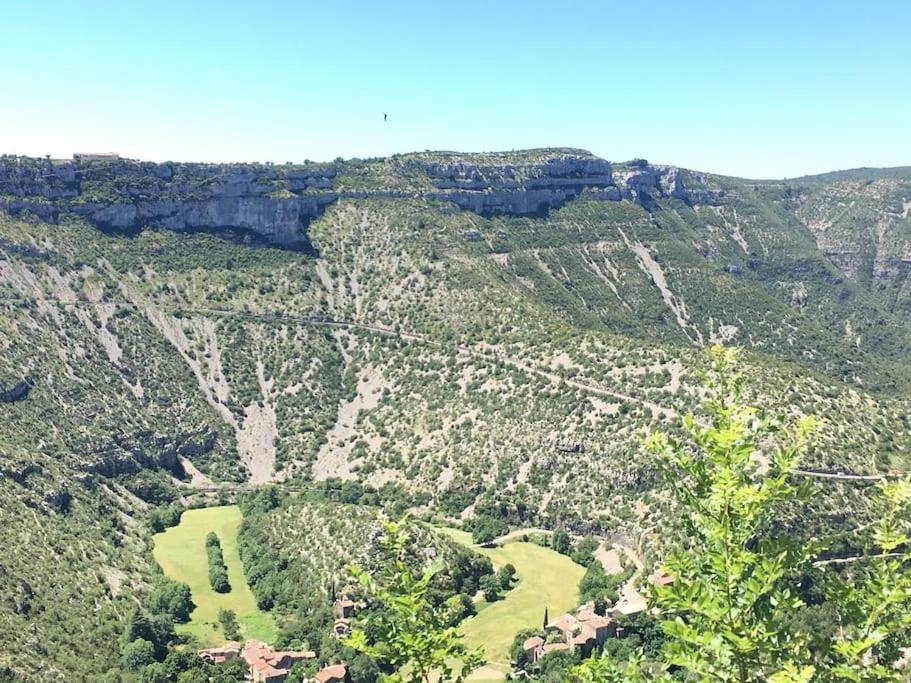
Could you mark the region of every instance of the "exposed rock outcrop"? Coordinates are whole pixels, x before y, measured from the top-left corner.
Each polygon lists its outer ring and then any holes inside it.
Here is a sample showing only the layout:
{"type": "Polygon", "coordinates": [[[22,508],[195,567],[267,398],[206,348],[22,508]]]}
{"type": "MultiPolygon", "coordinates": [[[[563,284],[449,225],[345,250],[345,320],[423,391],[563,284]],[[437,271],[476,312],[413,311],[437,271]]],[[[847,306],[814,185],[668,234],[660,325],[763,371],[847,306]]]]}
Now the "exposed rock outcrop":
{"type": "Polygon", "coordinates": [[[88,455],[89,461],[85,468],[86,472],[108,477],[137,472],[142,469],[166,469],[179,478],[186,475],[179,457],[194,457],[211,451],[216,446],[217,434],[207,431],[195,434],[160,435],[145,431],[141,431],[128,435],[119,434],[114,436],[109,444],[88,455]]]}
{"type": "Polygon", "coordinates": [[[429,198],[452,202],[461,208],[483,215],[503,214],[522,215],[542,215],[553,209],[558,208],[587,189],[598,191],[595,198],[615,201],[620,199],[620,192],[614,185],[611,163],[577,150],[561,150],[524,161],[515,161],[507,155],[486,155],[483,162],[470,160],[456,155],[417,162],[420,168],[439,191],[427,193],[429,198]]]}
{"type": "Polygon", "coordinates": [[[28,211],[46,221],[57,222],[63,214],[78,214],[102,230],[131,233],[155,226],[180,231],[243,232],[277,245],[309,250],[308,225],[332,203],[344,198],[407,197],[442,201],[481,215],[543,215],[586,192],[592,199],[608,201],[634,200],[645,206],[655,197],[677,197],[689,203],[714,203],[720,198],[708,190],[685,187],[683,174],[673,167],[650,166],[643,161],[628,165],[621,175],[622,184],[618,186],[611,163],[582,150],[558,149],[507,153],[463,155],[452,153],[427,153],[358,164],[361,174],[347,175],[345,162],[288,166],[252,164],[213,165],[209,164],[148,163],[123,159],[56,161],[18,157],[0,157],[0,208],[15,214],[28,211]],[[381,169],[393,166],[400,186],[383,189],[381,169]]]}
{"type": "Polygon", "coordinates": [[[654,199],[671,197],[683,201],[689,205],[719,205],[723,203],[724,195],[723,190],[706,188],[705,178],[691,173],[694,187],[687,186],[683,170],[672,166],[653,166],[642,160],[638,160],[619,173],[620,181],[624,187],[623,196],[649,209],[653,208],[654,199]]]}

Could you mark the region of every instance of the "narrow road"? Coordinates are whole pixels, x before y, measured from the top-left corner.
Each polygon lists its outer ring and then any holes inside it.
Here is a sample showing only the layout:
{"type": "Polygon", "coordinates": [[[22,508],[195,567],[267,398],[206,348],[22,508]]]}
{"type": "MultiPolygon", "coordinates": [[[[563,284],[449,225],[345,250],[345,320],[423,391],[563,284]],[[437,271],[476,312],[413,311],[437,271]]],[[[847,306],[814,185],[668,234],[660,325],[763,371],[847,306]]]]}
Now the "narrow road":
{"type": "Polygon", "coordinates": [[[871,475],[867,475],[839,472],[824,472],[798,468],[791,471],[795,474],[808,477],[850,481],[880,481],[890,478],[894,478],[901,475],[871,475]]]}
{"type": "MultiPolygon", "coordinates": [[[[577,380],[564,377],[554,372],[509,356],[486,351],[462,344],[447,345],[420,334],[372,324],[330,318],[323,316],[298,316],[282,313],[256,313],[248,311],[207,307],[183,307],[175,304],[171,310],[206,315],[237,317],[254,320],[281,321],[310,326],[359,330],[398,338],[441,349],[449,348],[488,362],[502,362],[523,372],[536,375],[554,383],[563,383],[578,389],[618,400],[642,405],[669,418],[676,416],[676,411],[672,408],[609,389],[584,380],[577,380]]],[[[0,303],[35,303],[39,301],[68,306],[84,306],[113,305],[140,309],[139,305],[132,301],[117,299],[96,302],[67,300],[56,298],[2,297],[0,303]]],[[[796,475],[832,480],[873,482],[901,475],[870,475],[840,472],[826,472],[797,468],[791,471],[796,475]]]]}
{"type": "MultiPolygon", "coordinates": [[[[207,307],[189,307],[174,305],[172,311],[208,315],[238,317],[254,320],[281,321],[310,326],[360,330],[398,338],[446,350],[447,345],[420,334],[366,323],[334,319],[322,316],[298,316],[282,313],[257,313],[232,309],[223,309],[207,307]]],[[[460,344],[453,344],[449,348],[488,362],[503,362],[525,373],[537,375],[554,383],[563,382],[570,386],[589,392],[627,402],[637,403],[669,417],[677,415],[674,409],[583,381],[571,379],[503,354],[497,354],[460,344]]],[[[86,306],[112,305],[140,309],[136,302],[120,299],[113,299],[97,302],[65,300],[56,298],[45,298],[9,297],[0,299],[0,303],[31,303],[39,301],[67,306],[86,306]]]]}
{"type": "Polygon", "coordinates": [[[817,561],[812,564],[817,567],[822,567],[830,565],[844,564],[848,564],[864,560],[872,560],[890,558],[904,558],[907,553],[897,552],[893,552],[882,554],[863,554],[817,561]]]}
{"type": "Polygon", "coordinates": [[[613,547],[623,550],[626,555],[636,567],[635,573],[622,585],[620,592],[620,598],[616,606],[616,610],[623,614],[628,614],[642,612],[647,608],[647,600],[637,589],[636,585],[645,572],[646,568],[643,560],[637,550],[625,544],[613,543],[613,547]]]}
{"type": "Polygon", "coordinates": [[[486,545],[493,545],[503,543],[516,538],[520,538],[525,535],[542,535],[549,536],[553,534],[553,530],[532,527],[514,530],[497,538],[493,539],[489,544],[483,544],[475,543],[468,547],[477,548],[483,547],[486,545]]]}

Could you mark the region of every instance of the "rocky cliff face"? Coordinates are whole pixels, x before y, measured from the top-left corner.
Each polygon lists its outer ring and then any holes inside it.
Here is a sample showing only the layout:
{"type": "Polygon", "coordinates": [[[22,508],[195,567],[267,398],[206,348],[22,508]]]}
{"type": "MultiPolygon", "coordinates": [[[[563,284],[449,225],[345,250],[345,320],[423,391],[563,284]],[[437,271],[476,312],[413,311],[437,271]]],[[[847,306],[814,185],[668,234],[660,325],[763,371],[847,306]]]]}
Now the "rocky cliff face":
{"type": "Polygon", "coordinates": [[[246,231],[283,246],[309,246],[306,231],[308,222],[338,197],[331,192],[335,169],[325,166],[281,168],[252,165],[154,164],[126,160],[57,162],[18,158],[4,158],[0,163],[0,207],[14,214],[28,211],[47,221],[56,222],[62,214],[73,213],[85,217],[102,230],[133,232],[149,227],[194,231],[246,231]]]}
{"type": "MultiPolygon", "coordinates": [[[[897,169],[889,173],[883,172],[874,178],[858,178],[847,172],[821,182],[816,178],[806,179],[797,198],[797,216],[814,235],[818,248],[849,277],[879,284],[892,282],[898,289],[906,288],[911,279],[911,169],[897,169]]],[[[907,301],[907,291],[900,295],[907,301]]]]}
{"type": "Polygon", "coordinates": [[[437,159],[419,161],[418,165],[438,191],[428,193],[429,198],[452,202],[462,209],[481,214],[542,215],[563,205],[586,190],[593,190],[598,198],[617,201],[622,195],[614,183],[610,162],[580,152],[568,151],[545,156],[527,162],[511,160],[505,155],[487,155],[482,159],[473,159],[453,155],[437,159]]]}
{"type": "Polygon", "coordinates": [[[56,222],[62,214],[73,213],[87,218],[100,229],[131,233],[153,226],[180,231],[241,231],[253,234],[273,244],[309,249],[308,223],[340,198],[407,196],[454,203],[458,208],[482,214],[543,215],[587,191],[597,199],[609,201],[632,200],[647,206],[654,196],[673,196],[689,202],[711,202],[719,199],[703,191],[686,189],[678,169],[640,164],[621,174],[618,186],[611,163],[583,151],[561,149],[502,154],[463,155],[442,153],[400,157],[400,167],[409,169],[411,184],[385,190],[380,179],[361,188],[337,183],[337,178],[346,171],[345,162],[299,166],[179,164],[175,163],[154,164],[128,160],[56,161],[14,157],[0,158],[0,208],[14,214],[30,212],[49,222],[56,222]]]}

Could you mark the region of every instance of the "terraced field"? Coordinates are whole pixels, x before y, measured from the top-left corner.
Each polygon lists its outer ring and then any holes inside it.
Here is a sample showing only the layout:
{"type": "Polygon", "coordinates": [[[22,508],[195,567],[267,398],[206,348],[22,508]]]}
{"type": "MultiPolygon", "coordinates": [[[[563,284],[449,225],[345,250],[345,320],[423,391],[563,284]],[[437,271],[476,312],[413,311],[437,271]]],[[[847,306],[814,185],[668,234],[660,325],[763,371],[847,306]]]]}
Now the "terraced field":
{"type": "Polygon", "coordinates": [[[226,640],[216,622],[219,609],[230,609],[236,613],[243,636],[270,642],[274,640],[276,628],[273,617],[257,608],[255,599],[246,582],[237,549],[237,530],[241,520],[241,512],[236,505],[187,510],[182,516],[180,524],[154,536],[154,558],[166,575],[189,585],[194,605],[190,622],[177,626],[177,631],[195,636],[205,645],[221,644],[226,640]],[[216,593],[209,585],[207,560],[205,550],[205,537],[212,530],[220,538],[231,589],[228,593],[216,593]]]}

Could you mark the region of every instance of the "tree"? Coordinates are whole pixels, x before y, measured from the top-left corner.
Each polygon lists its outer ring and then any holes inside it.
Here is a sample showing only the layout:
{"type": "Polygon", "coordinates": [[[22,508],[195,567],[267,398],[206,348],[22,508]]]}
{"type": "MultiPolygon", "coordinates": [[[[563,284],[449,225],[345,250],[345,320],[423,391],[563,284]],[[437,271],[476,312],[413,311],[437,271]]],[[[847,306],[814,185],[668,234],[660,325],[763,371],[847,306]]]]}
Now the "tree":
{"type": "Polygon", "coordinates": [[[209,668],[214,670],[213,674],[209,680],[209,683],[235,683],[246,680],[249,670],[248,666],[244,659],[240,657],[234,657],[220,664],[215,665],[209,668]]]}
{"type": "Polygon", "coordinates": [[[508,527],[504,521],[489,515],[480,515],[474,520],[472,530],[473,540],[477,543],[483,545],[493,542],[494,540],[508,531],[508,527]]]}
{"type": "Polygon", "coordinates": [[[163,663],[155,662],[150,663],[142,671],[141,679],[142,683],[168,683],[170,679],[169,679],[165,665],[163,663]]]}
{"type": "Polygon", "coordinates": [[[499,569],[496,576],[502,590],[505,591],[509,591],[512,585],[512,581],[516,574],[516,568],[510,563],[508,563],[499,569]]]}
{"type": "Polygon", "coordinates": [[[571,540],[569,535],[565,530],[559,529],[552,535],[552,548],[557,552],[563,554],[569,554],[571,547],[571,540]]]}
{"type": "Polygon", "coordinates": [[[692,546],[669,555],[663,568],[675,581],[655,589],[654,600],[663,617],[662,626],[665,636],[656,673],[637,656],[619,664],[608,654],[577,667],[572,674],[581,682],[671,680],[663,671],[676,667],[686,679],[722,683],[835,683],[901,680],[894,666],[911,624],[911,579],[901,567],[910,557],[905,551],[911,510],[911,482],[908,478],[879,485],[881,515],[866,553],[846,581],[827,579],[826,603],[837,611],[839,626],[830,639],[810,637],[795,617],[805,608],[800,592],[802,578],[814,572],[813,559],[824,547],[817,543],[798,542],[777,533],[774,520],[784,504],[806,502],[811,492],[808,482],[791,474],[808,448],[816,425],[808,417],[787,428],[782,420],[764,416],[744,402],[744,381],[736,366],[737,351],[715,346],[710,352],[711,370],[706,376],[708,420],[685,417],[681,423],[690,443],[656,433],[644,445],[657,459],[680,506],[682,518],[692,546]],[[767,470],[761,473],[755,464],[758,452],[764,455],[767,470]]]}
{"type": "Polygon", "coordinates": [[[476,608],[471,597],[464,593],[458,593],[451,596],[444,601],[443,606],[445,611],[447,624],[454,626],[458,624],[466,618],[476,613],[476,608]]]}
{"type": "Polygon", "coordinates": [[[185,584],[174,581],[164,576],[156,577],[149,599],[149,606],[153,612],[168,615],[174,622],[185,622],[189,620],[189,615],[192,608],[191,596],[189,587],[185,584]]]}
{"type": "Polygon", "coordinates": [[[375,659],[365,654],[359,654],[348,660],[348,670],[352,683],[372,683],[376,681],[380,678],[380,671],[375,659]]]}
{"type": "Polygon", "coordinates": [[[485,600],[489,602],[494,602],[498,600],[500,596],[499,593],[501,588],[501,584],[497,577],[491,575],[487,575],[481,578],[480,587],[485,600]]]}
{"type": "Polygon", "coordinates": [[[434,606],[427,597],[428,587],[438,569],[437,565],[425,565],[420,571],[413,571],[407,562],[410,538],[404,518],[401,522],[385,524],[385,534],[378,542],[381,565],[374,575],[362,569],[352,568],[351,573],[360,583],[370,604],[364,619],[364,627],[356,629],[344,640],[344,644],[386,663],[395,671],[380,678],[388,683],[460,683],[483,662],[480,650],[467,650],[457,628],[447,625],[445,610],[434,606]]]}
{"type": "Polygon", "coordinates": [[[208,532],[205,543],[208,565],[208,576],[210,584],[213,590],[220,593],[225,593],[231,590],[228,578],[227,571],[220,542],[217,536],[214,532],[208,532]]]}
{"type": "Polygon", "coordinates": [[[624,575],[608,575],[599,562],[593,562],[588,567],[579,584],[580,600],[583,604],[590,601],[596,602],[608,600],[614,605],[618,599],[618,586],[622,582],[624,575]]]}
{"type": "Polygon", "coordinates": [[[598,542],[593,536],[585,536],[575,547],[571,553],[571,559],[578,564],[587,567],[595,562],[594,554],[598,547],[598,542]]]}
{"type": "Polygon", "coordinates": [[[219,609],[218,614],[218,622],[226,639],[231,640],[239,640],[241,636],[238,622],[234,611],[227,609],[219,609]]]}
{"type": "Polygon", "coordinates": [[[122,668],[129,671],[140,671],[145,667],[155,661],[155,649],[153,643],[142,638],[138,638],[124,645],[121,652],[121,660],[122,668]]]}

